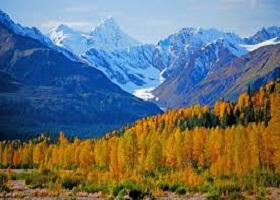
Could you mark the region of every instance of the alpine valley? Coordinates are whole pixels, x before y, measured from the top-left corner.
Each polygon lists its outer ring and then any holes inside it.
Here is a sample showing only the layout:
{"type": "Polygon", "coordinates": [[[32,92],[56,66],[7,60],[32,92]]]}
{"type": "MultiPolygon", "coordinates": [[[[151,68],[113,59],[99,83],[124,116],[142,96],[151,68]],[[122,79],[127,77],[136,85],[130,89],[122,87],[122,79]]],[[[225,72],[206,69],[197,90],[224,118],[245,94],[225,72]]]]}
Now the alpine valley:
{"type": "Polygon", "coordinates": [[[264,0],[163,1],[122,1],[54,0],[42,1],[26,0],[2,1],[0,7],[17,16],[25,23],[36,24],[44,33],[35,27],[29,28],[16,23],[4,12],[0,10],[0,199],[48,199],[144,200],[211,200],[280,199],[280,27],[274,26],[266,27],[246,37],[214,28],[201,28],[185,27],[152,44],[143,43],[131,36],[111,17],[107,17],[97,25],[91,25],[97,18],[112,13],[134,30],[138,30],[145,37],[151,39],[183,23],[198,25],[202,22],[205,26],[214,24],[224,29],[231,26],[244,34],[261,25],[279,25],[280,11],[271,6],[280,7],[280,2],[264,0]],[[242,19],[249,21],[235,21],[242,19]],[[148,25],[146,29],[141,25],[148,25]]]}
{"type": "Polygon", "coordinates": [[[78,135],[82,137],[97,136],[146,116],[157,114],[166,109],[175,108],[197,104],[213,106],[214,102],[221,99],[236,100],[239,94],[247,90],[249,84],[255,91],[266,83],[280,76],[280,27],[272,27],[264,28],[251,37],[243,38],[231,32],[224,32],[214,28],[183,28],[154,44],[143,44],[127,34],[122,29],[112,17],[107,18],[89,32],[82,32],[64,24],[58,26],[45,35],[35,28],[27,28],[13,22],[8,15],[0,11],[0,63],[1,93],[1,121],[0,127],[1,137],[18,137],[41,132],[54,133],[62,129],[70,135],[78,135]],[[7,126],[12,120],[13,126],[7,126]]]}

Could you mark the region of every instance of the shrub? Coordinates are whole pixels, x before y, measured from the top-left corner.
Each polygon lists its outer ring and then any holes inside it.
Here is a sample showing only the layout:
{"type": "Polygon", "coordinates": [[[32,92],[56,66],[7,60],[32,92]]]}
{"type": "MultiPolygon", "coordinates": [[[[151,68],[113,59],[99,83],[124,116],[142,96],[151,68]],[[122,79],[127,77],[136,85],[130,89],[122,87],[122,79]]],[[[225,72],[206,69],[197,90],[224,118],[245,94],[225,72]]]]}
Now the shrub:
{"type": "Polygon", "coordinates": [[[262,173],[258,174],[257,179],[257,183],[258,181],[259,186],[270,187],[279,187],[280,185],[280,174],[277,174],[270,172],[266,173],[262,173]]]}
{"type": "Polygon", "coordinates": [[[124,186],[122,185],[116,185],[112,187],[111,191],[112,195],[116,197],[117,195],[118,197],[118,193],[119,195],[120,191],[124,191],[124,186]]]}
{"type": "Polygon", "coordinates": [[[265,189],[261,187],[261,188],[258,189],[257,198],[258,199],[263,199],[265,197],[266,193],[265,194],[265,189]]]}
{"type": "Polygon", "coordinates": [[[99,189],[96,185],[92,184],[93,185],[89,185],[85,187],[85,191],[89,193],[95,193],[99,191],[99,189]]]}
{"type": "Polygon", "coordinates": [[[159,182],[158,187],[163,191],[169,191],[170,189],[169,184],[164,182],[160,183],[159,182]]]}
{"type": "Polygon", "coordinates": [[[58,179],[57,175],[52,172],[48,172],[48,174],[46,175],[47,172],[43,172],[39,173],[35,172],[37,173],[26,174],[21,176],[25,179],[25,182],[28,186],[29,184],[31,188],[45,188],[48,184],[53,183],[58,179]]]}
{"type": "Polygon", "coordinates": [[[219,193],[216,191],[211,191],[213,192],[209,192],[206,197],[207,199],[208,200],[217,200],[221,199],[219,193]]]}
{"type": "Polygon", "coordinates": [[[242,189],[238,186],[234,185],[226,185],[228,186],[223,186],[218,188],[221,195],[222,194],[229,194],[235,192],[240,192],[241,190],[242,189]]]}
{"type": "Polygon", "coordinates": [[[125,195],[125,190],[123,189],[119,191],[117,197],[118,200],[123,200],[125,195]]]}
{"type": "Polygon", "coordinates": [[[212,200],[216,200],[220,199],[220,195],[218,189],[214,187],[210,189],[206,197],[208,198],[206,199],[212,200]]]}
{"type": "Polygon", "coordinates": [[[175,184],[170,185],[170,189],[173,193],[174,192],[179,188],[183,186],[182,185],[178,183],[173,183],[175,184]]]}
{"type": "Polygon", "coordinates": [[[207,176],[206,179],[207,182],[211,184],[215,183],[214,182],[214,178],[210,176],[207,176]]]}
{"type": "Polygon", "coordinates": [[[236,191],[235,191],[233,192],[231,192],[227,198],[227,199],[232,200],[242,200],[246,198],[241,194],[243,193],[236,191]]]}
{"type": "Polygon", "coordinates": [[[80,179],[76,178],[66,177],[62,182],[62,187],[66,189],[72,190],[73,188],[78,186],[81,182],[80,179]]]}
{"type": "Polygon", "coordinates": [[[146,195],[139,189],[133,189],[129,191],[129,197],[130,197],[134,200],[140,199],[144,199],[142,198],[146,195]]]}
{"type": "Polygon", "coordinates": [[[132,190],[133,189],[136,187],[134,183],[132,181],[128,180],[127,180],[123,182],[122,185],[124,189],[132,190]]]}
{"type": "Polygon", "coordinates": [[[6,185],[8,181],[8,176],[6,174],[0,173],[0,186],[6,185]]]}
{"type": "Polygon", "coordinates": [[[180,195],[185,195],[186,193],[186,189],[185,188],[181,186],[182,187],[178,187],[175,191],[175,194],[180,195]]]}
{"type": "Polygon", "coordinates": [[[0,192],[5,191],[9,191],[9,189],[6,185],[8,181],[8,176],[6,174],[0,173],[0,192]]]}

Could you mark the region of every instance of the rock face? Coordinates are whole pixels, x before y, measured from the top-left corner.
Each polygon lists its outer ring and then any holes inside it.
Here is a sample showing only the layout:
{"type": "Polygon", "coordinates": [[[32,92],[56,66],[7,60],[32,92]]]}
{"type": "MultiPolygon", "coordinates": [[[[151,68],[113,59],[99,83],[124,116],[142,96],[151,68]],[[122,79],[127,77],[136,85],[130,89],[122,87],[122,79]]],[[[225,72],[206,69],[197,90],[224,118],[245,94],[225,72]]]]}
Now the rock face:
{"type": "MultiPolygon", "coordinates": [[[[175,107],[187,106],[196,103],[204,105],[207,104],[212,105],[215,101],[220,99],[231,100],[235,100],[241,92],[246,92],[249,84],[254,89],[260,88],[263,84],[280,77],[280,44],[277,45],[265,46],[247,54],[239,58],[236,58],[225,64],[219,66],[215,66],[212,70],[204,79],[197,83],[193,84],[193,88],[188,87],[187,90],[176,97],[172,97],[168,92],[163,93],[163,89],[159,95],[167,95],[161,99],[172,99],[165,104],[173,105],[175,107]]],[[[167,85],[164,89],[168,90],[171,85],[167,85]]],[[[188,84],[187,79],[185,84],[188,84]]]]}
{"type": "Polygon", "coordinates": [[[143,101],[124,91],[114,84],[101,72],[83,62],[78,60],[74,61],[66,55],[64,50],[52,44],[47,44],[40,39],[32,37],[28,34],[18,33],[14,22],[12,26],[8,25],[1,20],[0,25],[0,131],[1,139],[27,137],[41,132],[50,133],[56,133],[61,130],[65,131],[69,135],[77,135],[81,137],[98,136],[114,128],[120,127],[137,119],[162,112],[158,107],[151,103],[143,101]]]}
{"type": "MultiPolygon", "coordinates": [[[[248,72],[253,74],[247,75],[248,81],[236,83],[242,85],[242,90],[240,89],[235,92],[231,90],[232,94],[224,95],[219,91],[225,91],[230,88],[226,85],[215,82],[210,86],[216,90],[208,88],[208,92],[200,85],[215,75],[219,75],[223,69],[227,69],[229,74],[234,76],[233,71],[236,64],[244,55],[248,62],[255,59],[254,55],[259,56],[258,53],[252,54],[248,52],[254,51],[261,51],[260,47],[271,46],[263,49],[278,48],[279,40],[275,37],[280,34],[276,27],[264,29],[266,34],[258,33],[254,36],[248,39],[243,39],[231,33],[226,33],[220,32],[214,29],[203,30],[195,29],[183,29],[177,33],[160,42],[161,49],[161,53],[166,59],[166,65],[167,69],[163,75],[167,78],[165,81],[155,89],[152,93],[154,97],[153,101],[163,108],[171,108],[184,106],[198,103],[203,104],[210,104],[219,99],[225,97],[234,97],[237,93],[245,90],[249,83],[254,84],[257,75],[264,81],[259,83],[256,86],[264,83],[277,75],[274,70],[278,67],[277,62],[272,64],[268,67],[270,74],[266,73],[259,74],[255,69],[261,68],[263,66],[249,64],[248,72]],[[235,64],[229,64],[234,61],[235,64]],[[166,53],[168,49],[170,53],[166,53]],[[218,71],[218,74],[213,73],[218,71]],[[231,70],[228,69],[230,65],[231,70]]],[[[225,83],[224,76],[219,76],[220,83],[225,83]]],[[[241,67],[242,64],[248,64],[243,62],[239,65],[241,72],[245,67],[241,67]]],[[[235,83],[232,78],[226,82],[235,83]]],[[[277,56],[273,60],[280,60],[277,56]]],[[[260,64],[266,60],[259,60],[260,64]]]]}

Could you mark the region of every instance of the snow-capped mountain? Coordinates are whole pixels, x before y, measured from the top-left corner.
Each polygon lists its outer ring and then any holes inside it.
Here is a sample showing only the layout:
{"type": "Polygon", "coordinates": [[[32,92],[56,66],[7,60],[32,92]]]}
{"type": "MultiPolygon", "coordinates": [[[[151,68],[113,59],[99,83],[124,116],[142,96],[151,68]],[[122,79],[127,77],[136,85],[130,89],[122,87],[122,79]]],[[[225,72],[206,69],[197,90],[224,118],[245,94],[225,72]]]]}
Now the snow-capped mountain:
{"type": "Polygon", "coordinates": [[[154,67],[154,58],[157,53],[157,50],[154,45],[138,45],[129,47],[117,49],[113,51],[106,51],[93,48],[85,53],[82,59],[88,60],[93,66],[101,71],[108,76],[111,81],[115,83],[120,85],[123,89],[131,93],[135,93],[137,90],[145,88],[154,88],[158,86],[161,82],[160,77],[160,70],[154,67]]]}
{"type": "Polygon", "coordinates": [[[24,28],[12,22],[9,17],[2,14],[0,24],[0,107],[5,109],[0,109],[1,122],[0,131],[0,136],[15,137],[21,135],[26,137],[39,132],[58,133],[56,132],[63,129],[69,134],[81,137],[90,137],[97,136],[121,127],[143,117],[160,113],[162,112],[157,106],[149,102],[146,102],[120,89],[117,85],[112,83],[103,73],[84,62],[77,62],[70,59],[63,55],[60,51],[61,47],[58,47],[51,43],[54,48],[49,46],[42,40],[33,35],[33,29],[24,28]],[[13,126],[6,126],[12,121],[13,126]]]}
{"type": "Polygon", "coordinates": [[[213,28],[206,29],[202,28],[184,28],[159,41],[156,45],[140,44],[122,31],[113,18],[107,18],[89,33],[84,33],[77,31],[65,26],[61,26],[52,31],[51,38],[55,43],[68,49],[73,51],[92,66],[100,70],[113,82],[117,84],[124,90],[144,99],[152,99],[161,106],[173,107],[177,97],[183,94],[189,93],[194,86],[209,76],[213,72],[231,61],[263,46],[279,43],[280,27],[274,27],[264,28],[253,36],[248,38],[242,38],[235,34],[230,32],[226,32],[213,28]]]}
{"type": "Polygon", "coordinates": [[[61,25],[50,31],[49,36],[54,43],[71,51],[78,55],[92,66],[103,72],[110,80],[118,85],[127,92],[134,93],[139,89],[157,87],[160,83],[160,70],[155,67],[153,63],[158,50],[154,45],[142,45],[123,31],[112,17],[108,17],[90,32],[88,33],[77,31],[66,25],[61,25]]]}
{"type": "Polygon", "coordinates": [[[270,26],[272,27],[263,28],[254,35],[248,38],[246,38],[244,39],[246,44],[251,45],[255,45],[266,41],[269,40],[276,38],[279,40],[280,36],[280,27],[274,26],[270,26]]]}
{"type": "Polygon", "coordinates": [[[64,24],[62,24],[57,27],[49,32],[48,35],[53,42],[58,46],[63,47],[71,51],[77,55],[78,55],[82,54],[88,50],[87,39],[90,36],[85,33],[75,30],[68,26],[64,24]]]}
{"type": "MultiPolygon", "coordinates": [[[[188,105],[189,102],[194,103],[199,103],[197,102],[193,102],[186,97],[191,95],[196,85],[208,78],[213,72],[225,66],[231,61],[247,54],[251,51],[265,46],[279,43],[279,38],[280,34],[277,27],[262,29],[262,30],[249,39],[244,39],[233,33],[227,33],[214,29],[205,29],[185,28],[178,32],[159,42],[159,47],[161,55],[165,58],[167,69],[163,75],[167,80],[152,92],[152,96],[156,98],[155,102],[162,107],[179,107],[183,105],[188,105]]],[[[204,104],[210,101],[208,97],[208,100],[203,99],[199,99],[200,103],[204,104]]]]}
{"type": "Polygon", "coordinates": [[[15,33],[22,36],[26,36],[40,41],[45,44],[49,46],[50,45],[51,47],[52,43],[51,40],[47,37],[44,36],[38,29],[34,27],[30,28],[26,27],[23,27],[19,24],[14,23],[11,19],[7,14],[0,10],[0,23],[6,26],[7,27],[15,33]]]}
{"type": "Polygon", "coordinates": [[[111,50],[124,48],[137,45],[140,44],[138,41],[133,38],[123,31],[112,17],[108,17],[103,21],[96,27],[94,29],[90,34],[91,37],[89,41],[89,44],[92,48],[106,50],[111,50]]]}
{"type": "Polygon", "coordinates": [[[71,27],[67,25],[63,24],[60,25],[49,32],[48,35],[53,42],[58,46],[62,46],[74,52],[75,54],[80,55],[85,54],[89,50],[93,48],[95,49],[102,50],[110,51],[140,44],[140,43],[131,37],[122,30],[115,21],[112,17],[109,17],[104,20],[91,31],[89,32],[83,32],[75,30],[71,27]]]}
{"type": "Polygon", "coordinates": [[[15,23],[7,14],[0,10],[0,23],[2,24],[11,30],[15,33],[19,35],[32,38],[39,41],[43,44],[62,53],[70,59],[76,61],[80,59],[74,54],[66,49],[56,46],[49,37],[46,36],[42,33],[35,27],[30,28],[28,27],[24,27],[19,24],[15,23]]]}
{"type": "Polygon", "coordinates": [[[179,31],[162,40],[158,43],[158,47],[160,50],[161,57],[163,57],[166,65],[167,69],[163,75],[167,77],[174,71],[180,71],[182,66],[186,64],[194,56],[206,50],[209,45],[217,43],[218,40],[223,42],[223,45],[234,55],[239,57],[247,53],[247,49],[239,45],[244,43],[243,39],[233,33],[226,33],[213,28],[209,29],[195,28],[184,28],[179,31]]]}

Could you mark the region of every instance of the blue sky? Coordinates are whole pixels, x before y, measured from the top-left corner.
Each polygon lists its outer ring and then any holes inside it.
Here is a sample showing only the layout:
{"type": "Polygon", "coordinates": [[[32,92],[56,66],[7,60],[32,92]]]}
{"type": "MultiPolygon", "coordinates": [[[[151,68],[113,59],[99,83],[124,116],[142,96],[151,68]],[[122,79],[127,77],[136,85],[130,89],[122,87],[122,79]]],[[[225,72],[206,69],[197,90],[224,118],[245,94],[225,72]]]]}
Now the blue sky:
{"type": "Polygon", "coordinates": [[[274,25],[280,26],[280,0],[0,0],[0,9],[9,14],[15,21],[27,26],[37,26],[41,31],[46,32],[52,27],[64,22],[80,30],[90,30],[107,16],[112,16],[125,31],[132,36],[142,42],[151,43],[156,43],[161,39],[178,30],[183,27],[215,27],[223,30],[235,32],[243,36],[246,36],[254,33],[262,27],[274,25]]]}

